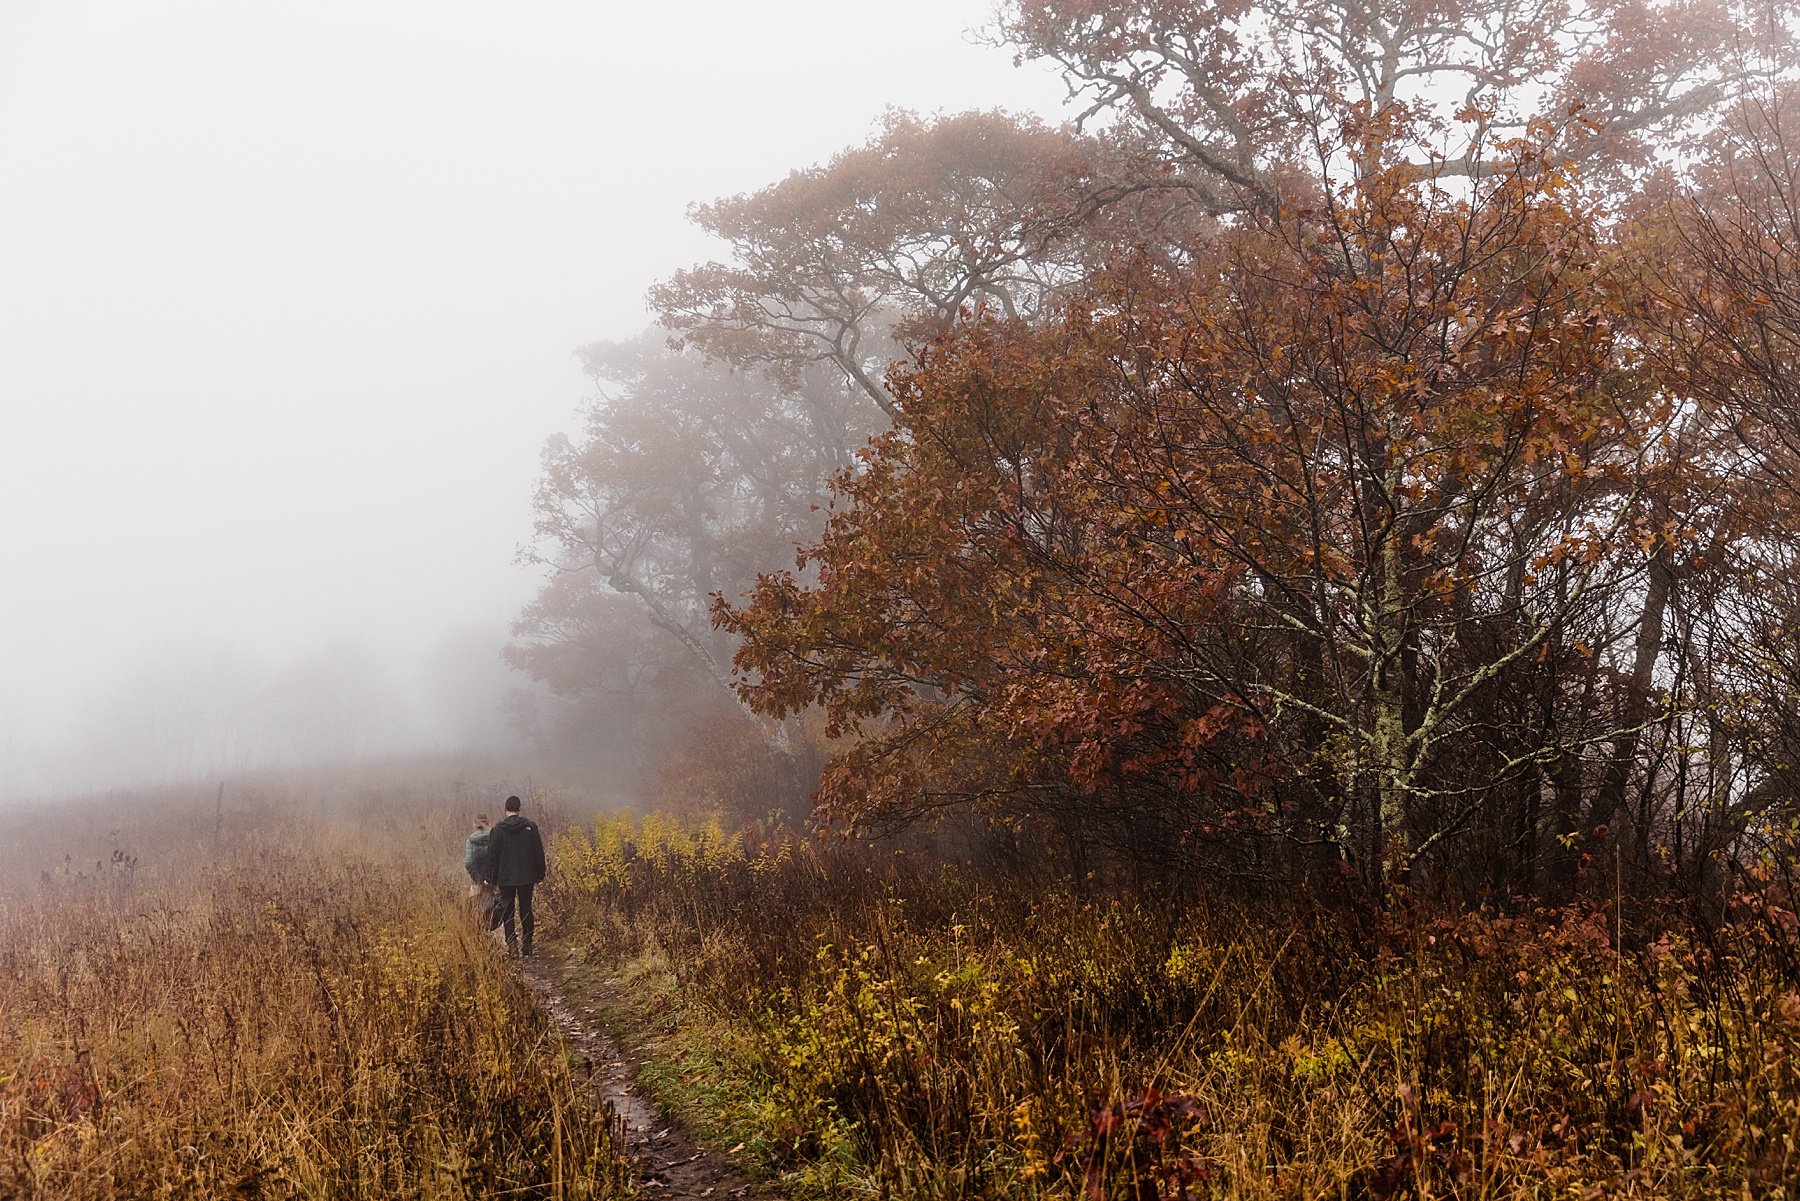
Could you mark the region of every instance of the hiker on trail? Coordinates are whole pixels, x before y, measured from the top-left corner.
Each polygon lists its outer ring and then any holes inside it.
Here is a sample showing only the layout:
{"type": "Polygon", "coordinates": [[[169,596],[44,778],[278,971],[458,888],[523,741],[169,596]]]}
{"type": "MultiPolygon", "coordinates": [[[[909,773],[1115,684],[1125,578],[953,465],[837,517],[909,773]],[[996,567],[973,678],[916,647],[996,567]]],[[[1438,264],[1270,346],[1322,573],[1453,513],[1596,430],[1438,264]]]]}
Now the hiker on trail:
{"type": "Polygon", "coordinates": [[[464,867],[470,881],[468,896],[472,899],[484,890],[487,868],[489,829],[489,819],[487,813],[478,813],[475,819],[475,826],[465,842],[464,867]]]}
{"type": "Polygon", "coordinates": [[[505,801],[506,817],[491,829],[487,843],[487,880],[498,887],[499,898],[489,927],[503,926],[509,953],[517,952],[529,957],[533,952],[534,916],[532,902],[533,887],[546,875],[545,854],[537,825],[520,814],[520,797],[510,796],[505,801]],[[514,914],[515,900],[518,908],[523,942],[515,939],[514,914]]]}

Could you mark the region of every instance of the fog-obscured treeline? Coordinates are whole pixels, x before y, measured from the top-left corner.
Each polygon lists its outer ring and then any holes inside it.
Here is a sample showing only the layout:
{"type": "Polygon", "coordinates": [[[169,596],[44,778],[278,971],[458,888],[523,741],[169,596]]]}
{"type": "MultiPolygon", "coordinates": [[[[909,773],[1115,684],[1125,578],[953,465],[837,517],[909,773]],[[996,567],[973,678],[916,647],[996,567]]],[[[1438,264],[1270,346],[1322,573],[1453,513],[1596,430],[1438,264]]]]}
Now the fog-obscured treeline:
{"type": "Polygon", "coordinates": [[[29,713],[7,714],[8,740],[0,748],[7,795],[50,798],[118,787],[189,783],[273,768],[334,767],[391,756],[449,752],[472,756],[501,756],[524,749],[521,731],[509,723],[507,695],[531,690],[500,661],[501,633],[471,627],[446,634],[418,661],[354,637],[342,636],[291,660],[259,659],[225,643],[176,642],[149,652],[87,695],[76,712],[60,722],[33,723],[29,713]],[[27,742],[24,733],[46,731],[27,742]]]}

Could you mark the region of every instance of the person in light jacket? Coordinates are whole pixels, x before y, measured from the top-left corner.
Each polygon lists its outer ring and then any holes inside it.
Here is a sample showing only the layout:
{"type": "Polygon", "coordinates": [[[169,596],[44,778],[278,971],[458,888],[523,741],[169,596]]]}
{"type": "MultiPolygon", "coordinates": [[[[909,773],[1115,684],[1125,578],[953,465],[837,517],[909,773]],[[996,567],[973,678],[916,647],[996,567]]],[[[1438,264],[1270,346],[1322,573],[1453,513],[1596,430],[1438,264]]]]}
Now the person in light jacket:
{"type": "Polygon", "coordinates": [[[521,816],[521,798],[511,795],[505,802],[506,816],[488,832],[486,880],[496,886],[500,894],[489,927],[503,927],[509,953],[519,953],[529,957],[533,952],[534,917],[532,899],[533,887],[546,876],[546,860],[540,833],[535,823],[521,816]],[[521,939],[515,937],[514,911],[516,902],[518,911],[521,939]]]}
{"type": "Polygon", "coordinates": [[[487,846],[489,835],[489,818],[485,812],[476,815],[474,828],[468,836],[465,844],[464,867],[470,881],[468,896],[472,898],[482,891],[487,870],[487,846]]]}

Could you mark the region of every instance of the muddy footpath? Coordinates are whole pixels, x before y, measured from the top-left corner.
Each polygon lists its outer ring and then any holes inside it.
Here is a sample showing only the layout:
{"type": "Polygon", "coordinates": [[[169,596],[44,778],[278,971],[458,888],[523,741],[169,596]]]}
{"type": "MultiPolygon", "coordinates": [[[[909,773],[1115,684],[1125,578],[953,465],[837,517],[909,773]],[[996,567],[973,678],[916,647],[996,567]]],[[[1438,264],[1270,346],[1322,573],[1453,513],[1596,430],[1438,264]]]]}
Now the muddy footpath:
{"type": "Polygon", "coordinates": [[[633,1164],[633,1180],[648,1197],[725,1199],[730,1198],[774,1198],[780,1194],[744,1175],[720,1152],[700,1146],[672,1115],[665,1115],[637,1088],[633,1063],[618,1042],[607,1033],[592,1009],[569,1002],[557,982],[553,971],[541,957],[521,961],[524,976],[542,1008],[589,1067],[595,1102],[610,1105],[622,1130],[624,1144],[633,1164]]]}

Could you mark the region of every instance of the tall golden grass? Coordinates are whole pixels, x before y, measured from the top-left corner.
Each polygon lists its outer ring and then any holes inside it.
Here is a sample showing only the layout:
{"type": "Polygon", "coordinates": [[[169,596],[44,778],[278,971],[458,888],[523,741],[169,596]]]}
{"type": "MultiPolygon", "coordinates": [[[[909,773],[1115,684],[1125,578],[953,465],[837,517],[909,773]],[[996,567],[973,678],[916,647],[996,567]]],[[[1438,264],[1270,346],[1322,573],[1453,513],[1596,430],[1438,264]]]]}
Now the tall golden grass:
{"type": "Polygon", "coordinates": [[[621,1160],[605,1114],[596,1111],[524,987],[464,911],[455,873],[463,816],[388,797],[330,815],[289,795],[219,806],[214,795],[174,795],[73,804],[13,815],[0,891],[0,1196],[55,1198],[608,1198],[624,1192],[621,1160]]]}

